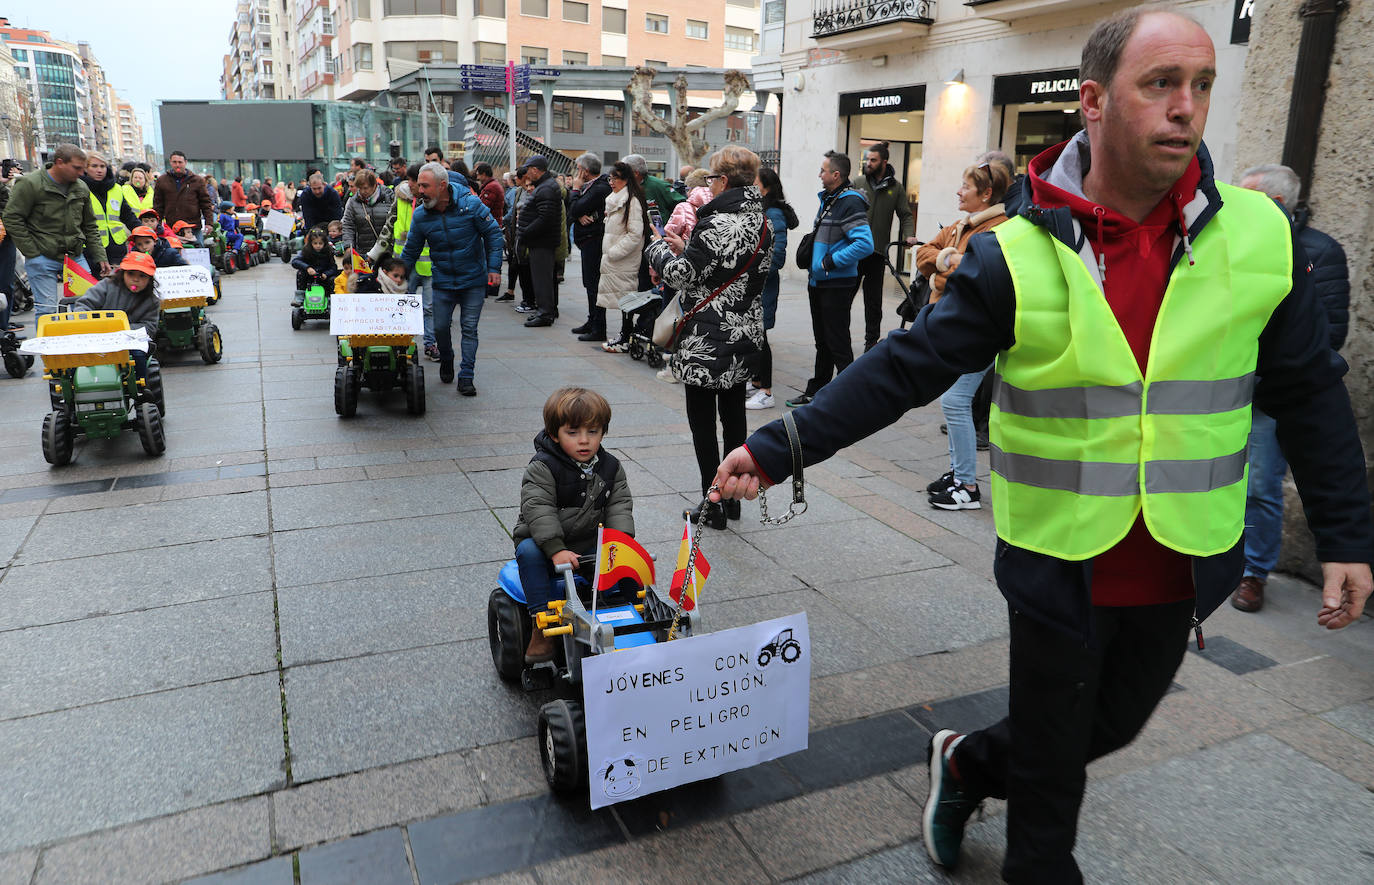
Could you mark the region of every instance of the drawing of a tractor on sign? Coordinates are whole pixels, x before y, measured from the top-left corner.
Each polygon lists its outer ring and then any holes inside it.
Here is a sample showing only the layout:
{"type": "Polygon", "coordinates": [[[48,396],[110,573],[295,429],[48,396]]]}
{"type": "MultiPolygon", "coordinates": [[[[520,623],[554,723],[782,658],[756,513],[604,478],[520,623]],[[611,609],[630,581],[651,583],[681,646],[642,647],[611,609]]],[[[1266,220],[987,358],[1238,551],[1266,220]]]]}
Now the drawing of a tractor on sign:
{"type": "Polygon", "coordinates": [[[787,628],[772,638],[769,643],[762,647],[757,654],[757,662],[759,667],[764,667],[769,664],[774,656],[780,657],[784,663],[793,663],[798,660],[801,654],[801,645],[793,636],[792,628],[787,628]]]}

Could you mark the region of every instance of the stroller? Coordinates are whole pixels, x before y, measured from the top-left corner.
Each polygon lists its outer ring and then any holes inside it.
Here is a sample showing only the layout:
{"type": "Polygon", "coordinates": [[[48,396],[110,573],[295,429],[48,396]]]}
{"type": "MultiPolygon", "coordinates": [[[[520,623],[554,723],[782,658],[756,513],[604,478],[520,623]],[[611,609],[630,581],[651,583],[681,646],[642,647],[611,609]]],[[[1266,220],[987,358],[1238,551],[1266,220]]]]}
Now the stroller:
{"type": "Polygon", "coordinates": [[[903,244],[895,241],[889,244],[884,254],[885,262],[904,295],[904,300],[898,305],[896,312],[902,321],[900,328],[905,329],[909,323],[913,322],[920,311],[929,303],[931,292],[930,281],[917,272],[910,287],[906,284],[892,257],[892,249],[895,245],[900,248],[903,244]]]}
{"type": "Polygon", "coordinates": [[[666,364],[666,353],[652,341],[654,323],[665,304],[664,286],[660,283],[649,290],[635,293],[620,298],[620,311],[632,318],[631,333],[628,342],[628,352],[632,359],[645,362],[653,369],[663,368],[666,364]]]}

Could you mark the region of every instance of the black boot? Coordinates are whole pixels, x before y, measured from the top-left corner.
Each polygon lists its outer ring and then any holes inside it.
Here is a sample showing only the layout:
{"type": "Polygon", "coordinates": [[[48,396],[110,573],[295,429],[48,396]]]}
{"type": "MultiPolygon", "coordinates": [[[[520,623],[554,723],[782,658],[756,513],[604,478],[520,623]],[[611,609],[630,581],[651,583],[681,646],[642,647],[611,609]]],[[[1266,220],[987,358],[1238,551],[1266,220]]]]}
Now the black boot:
{"type": "Polygon", "coordinates": [[[726,517],[731,520],[739,520],[741,516],[741,502],[737,499],[727,499],[722,502],[726,517]]]}

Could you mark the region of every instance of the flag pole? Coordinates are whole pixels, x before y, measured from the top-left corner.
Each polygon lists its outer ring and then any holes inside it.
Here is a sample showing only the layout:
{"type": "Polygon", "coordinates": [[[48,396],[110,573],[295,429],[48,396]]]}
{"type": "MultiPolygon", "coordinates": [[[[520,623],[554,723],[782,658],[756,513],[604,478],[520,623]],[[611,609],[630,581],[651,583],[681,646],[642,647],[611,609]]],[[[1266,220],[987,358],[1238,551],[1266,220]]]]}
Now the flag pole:
{"type": "Polygon", "coordinates": [[[597,534],[596,557],[596,564],[592,589],[592,621],[596,622],[596,613],[599,595],[600,567],[602,555],[603,531],[604,525],[599,523],[597,534]]]}

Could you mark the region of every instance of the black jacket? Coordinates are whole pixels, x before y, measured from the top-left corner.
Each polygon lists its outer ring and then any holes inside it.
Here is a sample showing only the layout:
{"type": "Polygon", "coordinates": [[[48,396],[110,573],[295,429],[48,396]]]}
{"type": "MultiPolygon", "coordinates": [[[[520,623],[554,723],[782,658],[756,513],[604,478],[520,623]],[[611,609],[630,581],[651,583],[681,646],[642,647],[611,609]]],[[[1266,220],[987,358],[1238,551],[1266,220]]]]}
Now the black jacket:
{"type": "Polygon", "coordinates": [[[316,283],[324,286],[327,291],[332,291],[333,283],[339,272],[332,248],[326,245],[326,251],[316,252],[309,249],[308,245],[292,258],[290,265],[297,270],[297,288],[303,290],[316,283]],[[307,271],[313,268],[321,275],[317,278],[311,278],[307,271]]]}
{"type": "Polygon", "coordinates": [[[607,175],[601,175],[574,193],[568,214],[569,220],[572,226],[574,243],[581,247],[594,243],[599,247],[604,235],[604,211],[606,197],[612,192],[607,175]],[[586,225],[581,224],[580,219],[584,216],[593,217],[593,223],[586,225]]]}
{"type": "MultiPolygon", "coordinates": [[[[805,464],[815,463],[895,422],[908,410],[935,400],[962,374],[980,371],[1015,343],[1016,305],[1011,277],[994,233],[974,235],[957,270],[948,279],[945,297],[921,311],[910,329],[895,331],[823,388],[811,404],[794,411],[805,464]]],[[[1331,347],[1325,314],[1315,295],[1301,244],[1294,241],[1293,288],[1276,309],[1260,336],[1254,404],[1276,419],[1279,444],[1291,464],[1321,561],[1364,562],[1374,561],[1374,534],[1362,449],[1343,379],[1347,366],[1331,347]]],[[[1013,608],[1091,643],[1091,561],[1067,561],[1009,545],[997,539],[994,567],[999,588],[1013,608]]],[[[1243,573],[1243,540],[1223,554],[1192,558],[1198,620],[1205,618],[1233,591],[1243,573]]],[[[753,434],[746,443],[763,474],[774,483],[791,475],[791,457],[782,421],[774,421],[753,434]]],[[[1077,252],[1069,209],[1043,210],[1031,204],[1029,187],[1021,215],[1044,227],[1077,252]]],[[[1197,153],[1203,174],[1199,189],[1210,203],[1190,227],[1191,238],[1197,242],[1222,204],[1204,146],[1197,153]]]]}
{"type": "Polygon", "coordinates": [[[1314,290],[1324,305],[1330,331],[1330,341],[1333,349],[1338,349],[1343,345],[1348,331],[1350,287],[1346,255],[1338,242],[1328,235],[1308,226],[1308,215],[1303,210],[1295,220],[1296,234],[1311,266],[1311,277],[1314,290]]]}
{"type": "Polygon", "coordinates": [[[558,249],[562,238],[560,230],[563,206],[561,192],[556,178],[553,174],[546,171],[536,184],[529,203],[520,210],[517,220],[517,239],[519,247],[558,249]]]}
{"type": "Polygon", "coordinates": [[[342,219],[343,211],[342,201],[333,188],[326,186],[322,195],[317,198],[308,187],[299,193],[300,203],[305,231],[317,226],[323,229],[332,221],[342,219]]]}
{"type": "Polygon", "coordinates": [[[170,245],[165,237],[158,237],[154,243],[151,255],[156,267],[183,266],[187,263],[181,251],[174,248],[170,245]]]}

